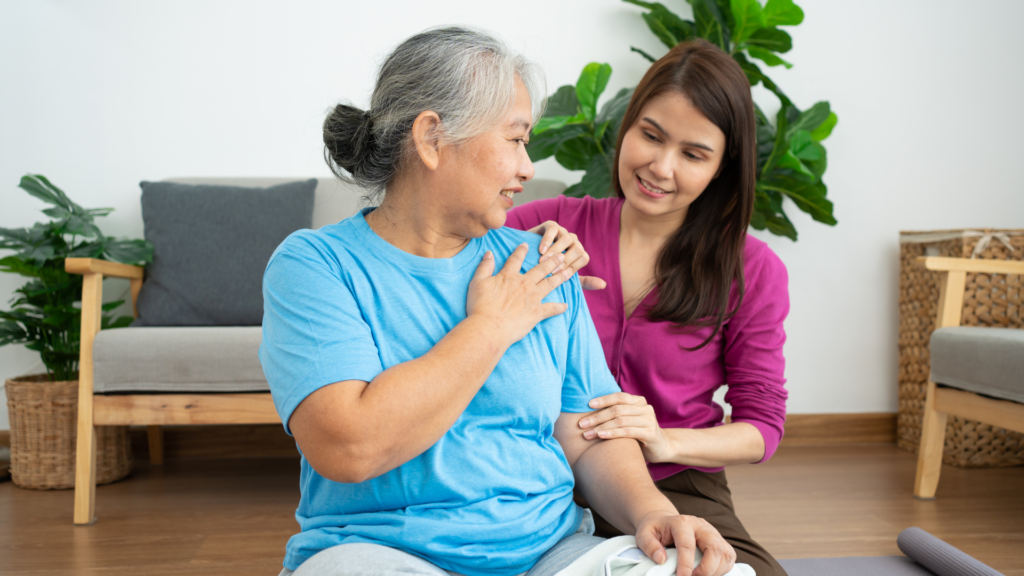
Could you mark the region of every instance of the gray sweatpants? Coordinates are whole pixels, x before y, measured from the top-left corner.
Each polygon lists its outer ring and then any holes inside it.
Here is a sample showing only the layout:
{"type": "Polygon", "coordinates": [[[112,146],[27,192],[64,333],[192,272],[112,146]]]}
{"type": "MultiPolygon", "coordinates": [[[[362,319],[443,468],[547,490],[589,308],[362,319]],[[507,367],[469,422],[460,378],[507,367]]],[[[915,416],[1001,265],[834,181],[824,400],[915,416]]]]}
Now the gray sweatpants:
{"type": "MultiPolygon", "coordinates": [[[[278,576],[461,576],[453,572],[446,571],[419,557],[397,549],[375,544],[356,543],[338,545],[321,551],[307,560],[295,572],[285,569],[278,576]]],[[[576,532],[560,541],[541,557],[532,569],[519,576],[553,576],[568,565],[604,540],[594,536],[594,523],[590,509],[584,509],[584,515],[576,532]]]]}

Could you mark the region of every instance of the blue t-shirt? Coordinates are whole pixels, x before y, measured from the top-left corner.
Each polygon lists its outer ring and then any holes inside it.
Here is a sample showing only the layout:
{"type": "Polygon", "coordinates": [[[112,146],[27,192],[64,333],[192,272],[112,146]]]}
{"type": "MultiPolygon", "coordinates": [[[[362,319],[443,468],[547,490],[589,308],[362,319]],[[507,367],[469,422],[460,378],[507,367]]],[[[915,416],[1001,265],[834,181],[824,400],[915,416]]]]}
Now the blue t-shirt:
{"type": "MultiPolygon", "coordinates": [[[[509,348],[483,386],[448,432],[423,454],[378,477],[356,484],[337,483],[320,476],[303,457],[301,464],[301,498],[296,515],[302,531],[288,541],[284,567],[293,570],[318,551],[343,543],[376,543],[404,550],[445,569],[472,576],[516,574],[530,569],[542,554],[575,529],[579,520],[572,492],[573,474],[552,431],[560,412],[587,412],[590,399],[619,390],[608,368],[578,280],[575,276],[548,295],[544,301],[568,303],[567,312],[539,323],[526,337],[509,348]]],[[[521,242],[531,247],[521,272],[537,265],[540,236],[503,227],[473,240],[453,258],[431,259],[408,254],[378,237],[364,220],[364,212],[319,230],[302,230],[289,236],[271,257],[263,282],[265,311],[260,359],[284,427],[300,402],[321,387],[344,380],[372,381],[382,370],[423,356],[465,317],[468,285],[486,250],[493,251],[497,271],[521,242]]]]}

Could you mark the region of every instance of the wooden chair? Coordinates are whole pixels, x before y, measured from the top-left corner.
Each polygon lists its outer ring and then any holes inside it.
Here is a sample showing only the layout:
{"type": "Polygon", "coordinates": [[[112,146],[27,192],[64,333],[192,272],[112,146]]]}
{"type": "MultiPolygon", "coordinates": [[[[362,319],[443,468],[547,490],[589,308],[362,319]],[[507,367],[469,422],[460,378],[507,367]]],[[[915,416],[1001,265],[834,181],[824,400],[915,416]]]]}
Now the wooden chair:
{"type": "MultiPolygon", "coordinates": [[[[932,500],[935,496],[941,469],[947,419],[948,415],[956,415],[1018,432],[1024,433],[1024,404],[953,387],[941,386],[929,379],[923,417],[921,440],[914,490],[915,497],[932,500]]],[[[939,300],[935,330],[960,326],[967,273],[1024,275],[1024,262],[935,257],[919,257],[916,264],[929,270],[941,272],[939,300]]],[[[1024,394],[1024,378],[1020,378],[1019,390],[1024,394]]],[[[995,391],[993,395],[1002,396],[1006,391],[995,391]]],[[[1024,362],[1024,346],[1019,356],[1024,362]]],[[[984,328],[980,330],[1006,330],[997,328],[984,328]]],[[[936,360],[933,353],[932,364],[934,369],[936,360]]],[[[933,332],[933,350],[936,336],[933,332]]],[[[978,391],[985,388],[973,387],[978,391]]]]}
{"type": "MultiPolygon", "coordinates": [[[[167,391],[167,387],[142,389],[141,393],[123,392],[108,394],[97,392],[95,349],[100,327],[103,277],[130,279],[133,310],[137,316],[136,302],[144,281],[144,268],[92,259],[68,258],[65,265],[67,272],[83,275],[82,317],[79,374],[79,398],[74,523],[82,526],[95,522],[96,451],[95,426],[132,425],[147,425],[151,462],[157,464],[163,461],[162,425],[222,424],[266,424],[281,423],[268,388],[257,365],[259,383],[245,388],[243,393],[167,391]]],[[[334,178],[320,178],[317,185],[312,224],[314,229],[337,222],[354,214],[365,191],[342,183],[334,178]]],[[[213,184],[249,187],[266,187],[296,180],[283,178],[181,178],[170,181],[188,184],[213,184]]],[[[526,182],[522,193],[517,196],[517,203],[558,196],[566,187],[562,182],[540,179],[526,182]]],[[[138,339],[130,332],[138,328],[122,328],[103,332],[105,337],[113,337],[115,331],[128,331],[129,339],[138,339]]],[[[255,350],[246,349],[243,355],[248,363],[257,362],[255,350]]],[[[236,328],[212,327],[216,329],[260,331],[259,326],[236,328]]],[[[196,331],[189,333],[194,336],[210,328],[178,328],[196,331]]],[[[143,362],[130,356],[124,361],[136,364],[143,362]]],[[[248,331],[247,342],[254,340],[248,331]]]]}

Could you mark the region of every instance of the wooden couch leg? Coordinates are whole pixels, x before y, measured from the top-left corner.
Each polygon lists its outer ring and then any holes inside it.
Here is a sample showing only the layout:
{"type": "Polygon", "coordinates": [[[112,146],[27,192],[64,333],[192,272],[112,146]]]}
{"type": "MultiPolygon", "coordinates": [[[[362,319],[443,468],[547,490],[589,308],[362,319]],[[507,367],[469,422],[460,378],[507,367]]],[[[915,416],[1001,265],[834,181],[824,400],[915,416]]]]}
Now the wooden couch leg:
{"type": "Polygon", "coordinates": [[[926,401],[923,412],[923,420],[914,492],[915,497],[922,499],[935,499],[941,468],[947,419],[947,413],[935,411],[936,384],[928,381],[926,401]]]}
{"type": "Polygon", "coordinates": [[[154,465],[162,465],[164,462],[164,442],[163,438],[162,427],[158,425],[148,425],[147,429],[150,463],[154,465]]]}
{"type": "Polygon", "coordinates": [[[89,525],[95,522],[96,456],[96,439],[95,428],[92,424],[91,411],[91,405],[88,418],[84,418],[80,409],[77,436],[74,512],[74,525],[89,525]]]}

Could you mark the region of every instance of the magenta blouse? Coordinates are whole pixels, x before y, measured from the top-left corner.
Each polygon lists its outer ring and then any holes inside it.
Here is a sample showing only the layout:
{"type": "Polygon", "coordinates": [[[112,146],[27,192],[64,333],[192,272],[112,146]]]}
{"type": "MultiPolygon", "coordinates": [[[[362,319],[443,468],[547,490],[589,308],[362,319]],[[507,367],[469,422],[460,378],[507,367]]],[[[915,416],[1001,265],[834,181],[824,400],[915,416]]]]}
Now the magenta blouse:
{"type": "MultiPolygon", "coordinates": [[[[579,273],[604,279],[609,285],[603,290],[584,292],[602,344],[608,366],[624,392],[644,396],[654,409],[661,428],[707,428],[723,424],[724,409],[713,400],[713,393],[722,385],[729,386],[725,399],[732,407],[731,421],[751,423],[763,435],[765,447],[764,462],[773,455],[783,435],[786,398],[783,349],[785,338],[783,323],[789,310],[788,275],[784,265],[765,243],[748,235],[744,255],[745,294],[738,312],[724,323],[722,329],[706,347],[691,352],[684,349],[696,347],[712,333],[713,326],[688,333],[677,333],[668,322],[649,322],[643,312],[657,301],[657,289],[649,293],[629,318],[625,318],[619,266],[619,235],[622,198],[573,198],[562,196],[551,199],[534,201],[509,211],[506,225],[524,231],[551,219],[577,235],[590,256],[590,263],[579,273]]],[[[655,481],[671,476],[691,466],[661,463],[647,465],[655,481]]],[[[734,286],[729,308],[733,309],[738,295],[734,286]]],[[[705,472],[717,472],[723,468],[696,468],[705,472]]]]}

